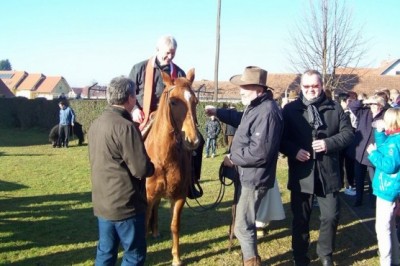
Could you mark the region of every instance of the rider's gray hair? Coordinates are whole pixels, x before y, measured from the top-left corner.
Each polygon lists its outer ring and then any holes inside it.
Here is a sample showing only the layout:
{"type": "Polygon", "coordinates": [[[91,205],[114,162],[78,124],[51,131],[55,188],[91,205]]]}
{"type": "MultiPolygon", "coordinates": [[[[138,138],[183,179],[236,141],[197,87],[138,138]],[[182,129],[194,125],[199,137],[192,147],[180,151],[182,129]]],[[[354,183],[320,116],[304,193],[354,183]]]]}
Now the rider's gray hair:
{"type": "Polygon", "coordinates": [[[167,46],[168,48],[177,49],[177,43],[174,37],[170,35],[165,35],[160,37],[157,43],[157,47],[156,48],[158,49],[163,46],[167,46]]]}

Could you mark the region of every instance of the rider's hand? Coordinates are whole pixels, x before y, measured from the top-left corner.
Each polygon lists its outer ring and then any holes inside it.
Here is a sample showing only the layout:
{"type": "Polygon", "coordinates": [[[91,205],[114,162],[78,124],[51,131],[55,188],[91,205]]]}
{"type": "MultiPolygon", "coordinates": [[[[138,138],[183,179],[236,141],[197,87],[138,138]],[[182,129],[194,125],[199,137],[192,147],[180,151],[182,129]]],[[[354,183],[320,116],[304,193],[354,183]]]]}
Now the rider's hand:
{"type": "Polygon", "coordinates": [[[134,122],[139,123],[139,124],[143,122],[144,118],[144,113],[141,109],[137,108],[135,108],[132,113],[132,118],[134,122]]]}

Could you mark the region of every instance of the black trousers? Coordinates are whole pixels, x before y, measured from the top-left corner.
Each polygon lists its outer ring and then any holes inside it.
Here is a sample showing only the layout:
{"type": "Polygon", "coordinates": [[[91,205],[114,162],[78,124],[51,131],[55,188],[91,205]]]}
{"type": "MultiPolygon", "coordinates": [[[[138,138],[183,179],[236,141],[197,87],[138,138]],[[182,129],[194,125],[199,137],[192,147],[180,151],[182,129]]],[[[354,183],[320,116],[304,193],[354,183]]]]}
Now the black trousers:
{"type": "Polygon", "coordinates": [[[59,125],[59,129],[58,146],[61,147],[68,147],[68,144],[70,132],[70,125],[59,125]]]}
{"type": "Polygon", "coordinates": [[[315,196],[318,201],[320,212],[320,221],[319,236],[317,244],[317,255],[322,258],[332,256],[334,250],[335,240],[339,219],[339,211],[340,207],[338,195],[338,192],[330,193],[326,195],[322,196],[293,191],[291,191],[291,209],[293,214],[292,227],[292,249],[295,262],[299,265],[309,265],[310,260],[307,254],[310,240],[309,226],[311,214],[313,206],[313,200],[315,196]]]}
{"type": "Polygon", "coordinates": [[[375,205],[376,197],[374,194],[373,196],[372,186],[372,181],[374,176],[375,170],[375,168],[371,166],[364,165],[360,163],[357,161],[355,161],[354,169],[354,173],[356,186],[356,202],[363,203],[363,199],[365,180],[366,173],[368,170],[369,179],[367,176],[368,184],[368,188],[370,203],[375,205]]]}

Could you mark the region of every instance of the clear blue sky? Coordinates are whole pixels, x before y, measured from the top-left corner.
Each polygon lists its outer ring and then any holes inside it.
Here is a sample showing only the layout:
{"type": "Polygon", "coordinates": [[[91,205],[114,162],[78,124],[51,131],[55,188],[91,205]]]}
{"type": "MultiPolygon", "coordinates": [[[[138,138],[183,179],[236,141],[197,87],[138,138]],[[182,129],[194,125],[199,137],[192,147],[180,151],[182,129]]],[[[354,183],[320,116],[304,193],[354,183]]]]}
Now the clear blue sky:
{"type": "MultiPolygon", "coordinates": [[[[148,58],[155,53],[155,45],[159,36],[169,34],[175,36],[178,42],[178,50],[174,61],[186,71],[193,66],[196,70],[196,80],[205,79],[214,80],[217,0],[28,0],[1,1],[0,60],[9,59],[14,70],[22,70],[32,73],[42,73],[48,76],[62,75],[72,87],[90,85],[94,80],[105,86],[114,76],[128,75],[133,64],[148,58]]],[[[289,29],[294,26],[295,19],[308,5],[308,0],[222,0],[220,61],[219,66],[219,80],[224,81],[229,79],[232,75],[241,73],[246,65],[256,65],[266,69],[271,73],[284,73],[292,71],[287,56],[289,29]]],[[[382,60],[400,58],[400,47],[399,20],[400,0],[351,0],[346,3],[353,12],[354,26],[364,25],[364,38],[369,39],[369,53],[364,62],[376,68],[382,60]]]]}

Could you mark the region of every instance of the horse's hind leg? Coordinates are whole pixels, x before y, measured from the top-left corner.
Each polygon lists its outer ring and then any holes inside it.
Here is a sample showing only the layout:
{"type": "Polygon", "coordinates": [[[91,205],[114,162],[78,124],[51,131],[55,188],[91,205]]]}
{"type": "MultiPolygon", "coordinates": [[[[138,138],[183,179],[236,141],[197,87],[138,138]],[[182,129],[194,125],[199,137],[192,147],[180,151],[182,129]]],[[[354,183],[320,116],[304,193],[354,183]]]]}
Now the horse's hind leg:
{"type": "Polygon", "coordinates": [[[172,249],[171,254],[172,252],[173,260],[172,265],[174,266],[178,266],[183,265],[181,259],[180,260],[179,242],[180,222],[182,210],[185,203],[185,199],[183,198],[175,201],[171,200],[172,218],[171,222],[172,244],[172,249]]]}

